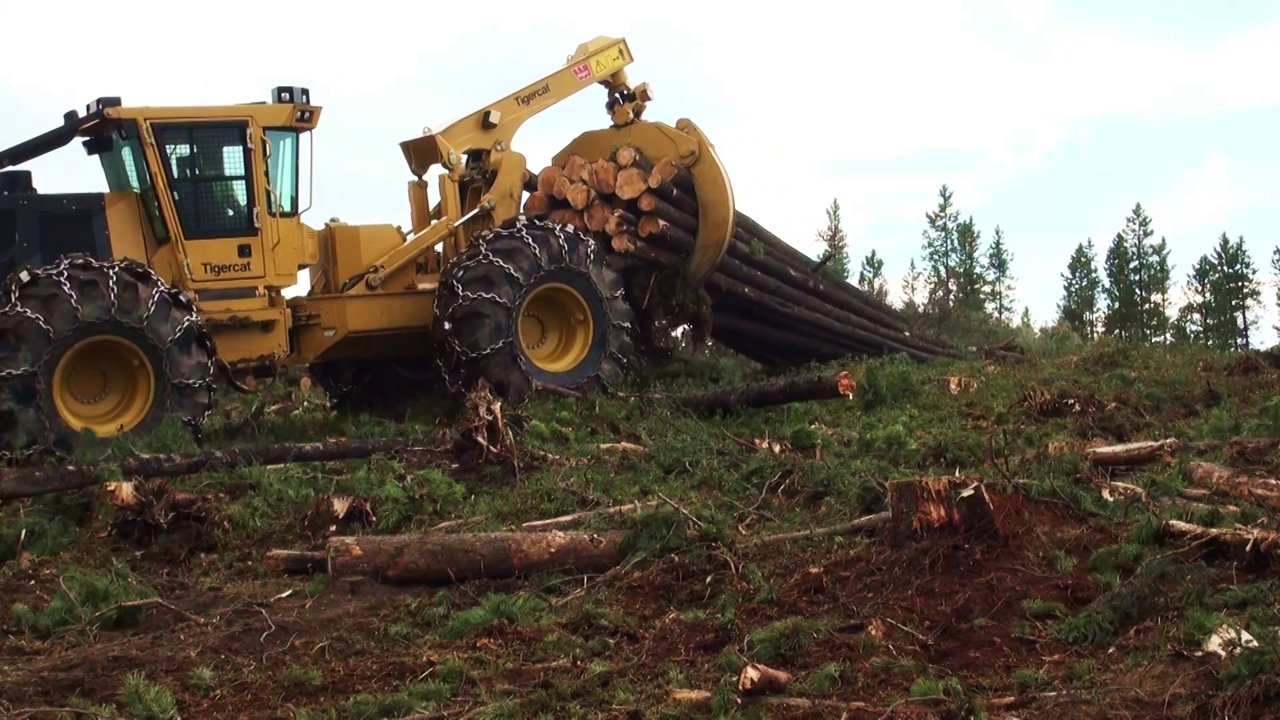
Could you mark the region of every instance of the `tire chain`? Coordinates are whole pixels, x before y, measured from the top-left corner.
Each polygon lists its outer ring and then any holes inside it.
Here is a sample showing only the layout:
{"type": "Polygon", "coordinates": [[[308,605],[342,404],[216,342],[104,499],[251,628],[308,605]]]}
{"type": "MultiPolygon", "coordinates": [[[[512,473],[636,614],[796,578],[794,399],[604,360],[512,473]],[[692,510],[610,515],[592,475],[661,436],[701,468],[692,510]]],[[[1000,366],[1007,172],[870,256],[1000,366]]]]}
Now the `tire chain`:
{"type": "MultiPolygon", "coordinates": [[[[118,272],[122,269],[141,276],[154,284],[146,310],[139,321],[126,324],[143,333],[162,295],[167,295],[176,307],[187,313],[177,330],[160,349],[166,377],[170,372],[167,350],[193,325],[197,334],[196,342],[204,347],[207,357],[207,373],[204,381],[170,377],[168,382],[175,387],[205,387],[210,398],[199,416],[179,419],[198,442],[202,439],[201,430],[216,402],[216,388],[214,362],[216,351],[214,340],[200,316],[194,302],[188,294],[164,281],[147,265],[130,259],[103,261],[81,254],[65,254],[52,264],[37,268],[27,268],[14,273],[8,278],[8,296],[6,305],[0,308],[0,316],[13,315],[25,317],[36,323],[51,338],[50,346],[32,366],[0,370],[0,380],[25,375],[35,375],[38,398],[43,397],[45,386],[38,370],[39,366],[48,360],[58,337],[51,325],[36,312],[21,304],[21,291],[41,278],[53,278],[76,311],[78,320],[83,320],[83,309],[69,281],[69,272],[73,267],[104,271],[108,279],[110,316],[115,318],[118,307],[118,272]]],[[[39,444],[32,448],[16,452],[0,448],[0,460],[10,462],[27,458],[40,452],[39,444]]],[[[50,437],[55,433],[45,413],[37,413],[41,430],[50,437]]]]}
{"type": "MultiPolygon", "coordinates": [[[[456,260],[451,268],[445,281],[455,294],[454,302],[445,309],[437,308],[437,315],[447,330],[449,323],[449,315],[466,300],[487,299],[515,311],[510,302],[491,293],[480,293],[464,290],[458,279],[467,268],[488,262],[498,266],[513,277],[523,286],[532,280],[524,278],[511,266],[490,252],[487,243],[498,238],[516,237],[528,247],[537,261],[539,274],[569,265],[570,255],[566,233],[571,233],[587,248],[587,267],[592,268],[596,258],[596,242],[570,225],[530,220],[522,214],[517,217],[513,226],[491,230],[485,235],[474,238],[468,248],[476,248],[471,256],[456,260]],[[544,228],[554,237],[561,252],[561,262],[553,266],[527,228],[531,223],[544,228]]],[[[454,354],[468,363],[475,362],[495,353],[511,343],[510,335],[480,351],[469,351],[459,345],[451,334],[445,341],[454,354]]],[[[436,353],[436,361],[446,385],[451,392],[460,393],[466,390],[459,378],[446,367],[444,353],[436,353]]],[[[587,278],[594,291],[607,300],[625,298],[625,287],[614,293],[608,295],[600,288],[593,273],[587,272],[587,278]]],[[[620,327],[631,333],[632,323],[611,316],[611,327],[620,327]]],[[[514,357],[522,372],[527,373],[529,368],[524,354],[517,352],[514,357]]],[[[610,346],[609,353],[622,368],[628,364],[627,359],[610,346]]]]}

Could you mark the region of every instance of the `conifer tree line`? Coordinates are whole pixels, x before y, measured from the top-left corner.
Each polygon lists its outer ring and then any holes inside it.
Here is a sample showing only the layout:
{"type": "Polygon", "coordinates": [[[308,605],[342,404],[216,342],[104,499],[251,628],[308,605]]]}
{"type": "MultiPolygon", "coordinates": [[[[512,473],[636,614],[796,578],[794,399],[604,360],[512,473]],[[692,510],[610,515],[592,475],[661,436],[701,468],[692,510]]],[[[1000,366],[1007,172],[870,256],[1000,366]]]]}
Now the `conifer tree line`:
{"type": "MultiPolygon", "coordinates": [[[[1280,277],[1280,244],[1271,252],[1269,278],[1260,272],[1240,235],[1233,240],[1225,231],[1186,271],[1180,283],[1165,236],[1157,236],[1153,220],[1140,202],[1136,202],[1104,249],[1089,238],[1077,244],[1066,260],[1055,321],[1047,331],[1068,332],[1084,343],[1107,337],[1140,344],[1195,344],[1218,350],[1245,350],[1257,345],[1261,310],[1268,301],[1280,310],[1280,281],[1271,297],[1264,297],[1264,285],[1280,277]]],[[[1018,314],[1013,259],[1000,224],[986,232],[971,216],[959,211],[951,187],[940,187],[937,204],[925,213],[920,256],[909,261],[895,305],[919,328],[965,344],[998,342],[1014,331],[1036,335],[1026,306],[1018,314]]],[[[818,235],[826,250],[822,271],[849,281],[887,302],[889,295],[882,256],[870,248],[856,272],[851,261],[849,242],[841,225],[839,202],[833,200],[827,211],[827,225],[818,235]]]]}

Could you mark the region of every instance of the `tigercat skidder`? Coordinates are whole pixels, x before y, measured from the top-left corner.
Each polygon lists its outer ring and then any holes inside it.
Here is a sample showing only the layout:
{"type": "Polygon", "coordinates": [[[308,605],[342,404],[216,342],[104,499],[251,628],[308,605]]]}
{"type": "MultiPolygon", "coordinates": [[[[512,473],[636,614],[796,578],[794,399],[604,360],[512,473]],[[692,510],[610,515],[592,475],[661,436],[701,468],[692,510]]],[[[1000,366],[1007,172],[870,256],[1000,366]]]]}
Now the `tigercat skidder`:
{"type": "Polygon", "coordinates": [[[304,366],[331,395],[381,381],[388,392],[406,392],[439,377],[457,392],[484,380],[502,397],[520,399],[535,386],[585,387],[619,380],[633,352],[632,313],[619,278],[581,227],[523,217],[521,200],[534,177],[513,145],[514,132],[530,117],[590,86],[606,87],[609,125],[577,136],[563,151],[596,161],[627,145],[655,157],[674,157],[694,180],[701,221],[697,252],[688,254],[688,275],[705,276],[731,242],[734,207],[729,180],[710,143],[691,121],[672,126],[641,119],[650,96],[647,85],[629,86],[625,69],[634,60],[625,39],[601,37],[582,45],[561,69],[445,127],[400,143],[413,178],[407,183],[411,225],[349,225],[334,219],[315,229],[302,222],[308,136],[322,116],[306,87],[276,87],[269,102],[203,107],[129,106],[104,97],[65,115],[61,126],[0,152],[0,275],[7,278],[0,314],[0,434],[5,451],[72,445],[86,430],[100,437],[140,431],[174,415],[196,432],[214,407],[215,386],[228,383],[243,390],[245,376],[269,377],[290,366],[304,366]],[[10,169],[78,140],[106,173],[106,193],[40,194],[29,171],[10,169]],[[305,295],[285,297],[304,268],[311,279],[305,295]],[[434,199],[425,177],[440,168],[434,199]]]}

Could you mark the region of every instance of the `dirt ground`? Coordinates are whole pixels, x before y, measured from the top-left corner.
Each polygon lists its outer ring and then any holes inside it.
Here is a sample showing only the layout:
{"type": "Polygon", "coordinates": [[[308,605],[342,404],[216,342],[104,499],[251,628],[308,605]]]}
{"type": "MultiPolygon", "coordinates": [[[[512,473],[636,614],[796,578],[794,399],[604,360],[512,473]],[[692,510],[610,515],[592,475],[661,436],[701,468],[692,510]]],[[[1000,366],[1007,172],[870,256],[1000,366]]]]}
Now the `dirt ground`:
{"type": "MultiPolygon", "coordinates": [[[[818,524],[835,504],[865,515],[854,500],[873,492],[862,486],[844,495],[804,454],[755,453],[735,441],[760,428],[728,425],[707,461],[731,468],[712,482],[686,456],[610,461],[589,468],[552,456],[532,442],[516,498],[573,496],[581,504],[610,483],[633,478],[638,490],[692,485],[668,510],[641,557],[601,576],[549,575],[429,586],[276,574],[262,565],[262,554],[273,547],[306,545],[298,512],[280,513],[262,528],[242,520],[205,549],[193,551],[190,538],[138,546],[109,532],[110,513],[83,519],[59,553],[21,554],[0,573],[0,717],[98,716],[212,718],[538,717],[655,718],[736,716],[791,718],[1176,718],[1273,717],[1275,668],[1264,655],[1242,684],[1228,682],[1225,659],[1197,649],[1199,627],[1240,609],[1258,637],[1280,611],[1271,568],[1188,550],[1141,535],[1144,510],[1091,512],[1057,484],[1033,490],[1002,477],[998,461],[983,468],[1001,531],[1000,538],[953,536],[895,548],[878,532],[761,544],[757,525],[778,519],[778,530],[818,524]],[[66,575],[73,568],[126,575],[161,601],[124,613],[119,626],[96,627],[103,615],[120,616],[120,597],[102,589],[74,596],[100,610],[70,608],[50,636],[18,629],[16,604],[39,610],[68,597],[66,575]],[[792,696],[809,707],[738,701],[733,692],[739,668],[755,661],[793,674],[792,696]],[[710,507],[740,481],[746,489],[720,514],[687,510],[704,497],[710,507]],[[703,705],[672,700],[679,688],[712,693],[703,705]]],[[[456,445],[405,455],[395,473],[448,471],[470,494],[447,506],[448,484],[415,493],[413,527],[469,518],[486,509],[529,520],[548,515],[549,508],[477,505],[476,494],[509,492],[492,484],[510,473],[459,468],[456,445]]],[[[249,507],[260,490],[238,478],[206,481],[220,488],[219,502],[249,507]]],[[[1241,394],[1274,388],[1274,373],[1253,369],[1232,379],[1241,394]]],[[[1176,470],[1123,479],[1155,489],[1176,470]]],[[[1059,447],[1036,456],[1049,469],[1070,452],[1059,447]]],[[[975,408],[943,395],[957,417],[974,416],[975,408]]],[[[1007,413],[1012,390],[990,405],[1007,413]]],[[[557,413],[530,411],[550,425],[557,413]]],[[[625,437],[655,442],[643,429],[625,437]]],[[[840,427],[832,418],[805,426],[840,427]]],[[[886,423],[901,421],[897,411],[885,411],[886,423]]],[[[883,431],[867,423],[859,437],[883,431]]],[[[1083,474],[1066,476],[1088,489],[1083,474]]],[[[1026,441],[1044,449],[1044,435],[1026,441]]]]}

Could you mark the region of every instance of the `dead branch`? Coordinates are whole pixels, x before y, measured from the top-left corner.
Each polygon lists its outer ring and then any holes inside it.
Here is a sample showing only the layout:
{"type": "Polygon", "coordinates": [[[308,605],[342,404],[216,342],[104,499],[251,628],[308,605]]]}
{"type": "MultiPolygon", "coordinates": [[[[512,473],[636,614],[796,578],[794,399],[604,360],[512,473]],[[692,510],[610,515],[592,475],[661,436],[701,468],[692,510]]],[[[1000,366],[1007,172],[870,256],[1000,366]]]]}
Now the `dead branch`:
{"type": "Polygon", "coordinates": [[[662,504],[662,501],[635,502],[618,506],[613,506],[569,514],[547,519],[526,522],[521,525],[522,530],[529,531],[538,531],[571,526],[588,519],[611,515],[619,515],[647,510],[662,504]]]}
{"type": "Polygon", "coordinates": [[[1241,527],[1229,528],[1211,528],[1175,520],[1168,520],[1161,524],[1161,532],[1164,536],[1184,540],[1193,543],[1204,543],[1240,551],[1249,556],[1262,555],[1275,555],[1280,548],[1280,533],[1262,529],[1250,529],[1241,527]]]}
{"type": "MultiPolygon", "coordinates": [[[[897,708],[906,703],[921,704],[938,700],[940,698],[909,698],[887,706],[854,701],[843,701],[781,696],[760,696],[750,697],[734,696],[734,703],[741,705],[760,705],[772,707],[808,710],[823,710],[835,713],[843,713],[845,717],[870,717],[879,720],[890,717],[897,708]]],[[[670,689],[669,698],[675,702],[704,707],[709,706],[715,701],[715,693],[705,690],[683,689],[670,689]]],[[[925,717],[939,717],[936,713],[926,711],[925,717]]],[[[916,717],[922,717],[919,710],[914,710],[916,717]]]]}
{"type": "Polygon", "coordinates": [[[853,534],[881,528],[888,524],[891,518],[891,511],[884,511],[868,516],[862,517],[845,524],[817,529],[784,533],[767,536],[758,539],[753,544],[767,544],[807,539],[824,536],[833,536],[853,534]]]}

